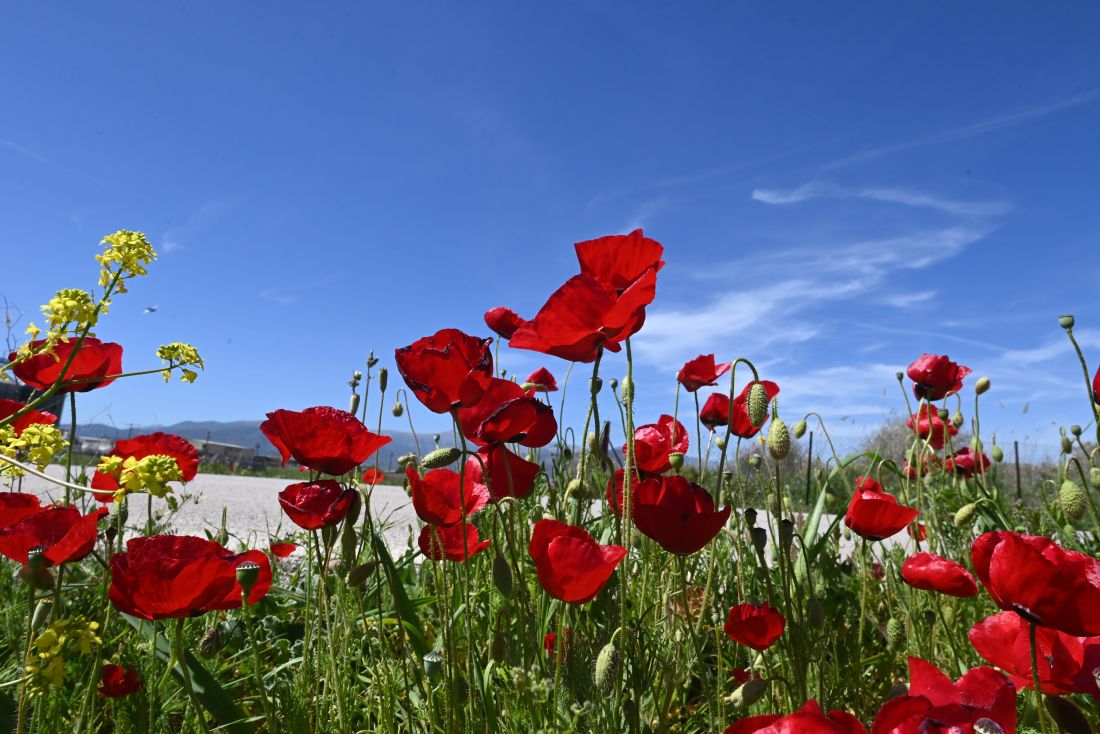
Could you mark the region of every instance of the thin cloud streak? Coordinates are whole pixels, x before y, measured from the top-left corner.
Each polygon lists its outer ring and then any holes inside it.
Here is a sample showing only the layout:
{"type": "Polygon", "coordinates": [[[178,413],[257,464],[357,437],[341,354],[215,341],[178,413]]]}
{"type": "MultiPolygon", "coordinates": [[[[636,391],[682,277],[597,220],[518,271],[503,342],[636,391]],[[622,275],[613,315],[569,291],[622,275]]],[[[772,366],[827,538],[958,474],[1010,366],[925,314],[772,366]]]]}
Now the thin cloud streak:
{"type": "Polygon", "coordinates": [[[78,170],[67,167],[52,160],[32,150],[22,146],[9,139],[0,138],[0,146],[8,149],[20,155],[50,168],[69,175],[81,178],[98,185],[106,185],[100,179],[78,170]]]}
{"type": "Polygon", "coordinates": [[[878,187],[862,188],[849,188],[826,182],[810,182],[792,189],[755,189],[750,197],[755,201],[773,205],[787,205],[820,198],[849,199],[863,199],[932,209],[966,217],[987,217],[1000,215],[1008,211],[1008,205],[1003,202],[979,202],[951,200],[901,188],[878,187]]]}

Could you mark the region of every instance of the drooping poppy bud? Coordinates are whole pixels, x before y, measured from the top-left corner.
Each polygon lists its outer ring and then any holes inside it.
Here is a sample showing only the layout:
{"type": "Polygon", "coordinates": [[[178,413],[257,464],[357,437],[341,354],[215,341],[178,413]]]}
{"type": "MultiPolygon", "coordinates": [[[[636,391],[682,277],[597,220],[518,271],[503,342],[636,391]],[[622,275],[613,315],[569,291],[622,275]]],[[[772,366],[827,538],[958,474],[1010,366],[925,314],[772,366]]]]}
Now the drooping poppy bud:
{"type": "Polygon", "coordinates": [[[787,426],[783,420],[776,416],[773,419],[768,432],[767,441],[767,446],[770,454],[777,460],[782,460],[788,455],[790,447],[790,437],[787,426]]]}
{"type": "Polygon", "coordinates": [[[1085,515],[1087,507],[1087,499],[1084,491],[1081,486],[1071,479],[1066,479],[1061,486],[1059,494],[1059,502],[1066,516],[1073,520],[1079,520],[1085,515]]]}
{"type": "Polygon", "coordinates": [[[423,457],[420,462],[421,466],[428,469],[436,469],[448,466],[456,461],[462,456],[462,452],[458,448],[450,447],[433,450],[423,457]]]}
{"type": "Polygon", "coordinates": [[[752,384],[749,390],[747,401],[748,416],[752,425],[758,428],[763,425],[767,418],[767,407],[769,398],[763,385],[759,381],[752,384]]]}

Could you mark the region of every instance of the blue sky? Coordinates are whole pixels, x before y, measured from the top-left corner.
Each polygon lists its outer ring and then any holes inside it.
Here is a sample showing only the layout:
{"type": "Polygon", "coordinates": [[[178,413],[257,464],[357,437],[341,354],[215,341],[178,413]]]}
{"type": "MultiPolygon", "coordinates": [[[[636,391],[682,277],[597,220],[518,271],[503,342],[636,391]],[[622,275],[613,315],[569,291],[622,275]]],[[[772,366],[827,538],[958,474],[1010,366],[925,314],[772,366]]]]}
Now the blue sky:
{"type": "MultiPolygon", "coordinates": [[[[655,302],[637,343],[641,422],[670,409],[675,369],[700,351],[753,358],[781,386],[784,415],[820,409],[841,441],[853,442],[901,405],[893,374],[923,351],[946,353],[994,380],[982,423],[1039,450],[1058,441],[1052,422],[1088,422],[1082,379],[1055,317],[1072,310],[1094,363],[1100,358],[1100,194],[1100,61],[1095,46],[1100,7],[1090,3],[845,4],[831,3],[240,3],[21,4],[7,9],[0,37],[3,113],[0,117],[0,232],[6,272],[0,292],[30,315],[56,288],[92,285],[98,239],[119,227],[145,230],[163,255],[150,276],[118,300],[99,335],[126,344],[128,369],[154,366],[159,343],[188,339],[204,353],[209,369],[193,387],[137,378],[82,398],[81,416],[118,424],[252,418],[274,408],[345,402],[347,376],[373,347],[392,367],[391,350],[446,325],[486,334],[480,315],[490,306],[509,305],[527,317],[577,268],[571,243],[640,226],[668,248],[655,302]]],[[[536,354],[509,352],[502,363],[523,374],[544,363],[561,376],[564,364],[536,354]]],[[[444,424],[421,409],[415,417],[429,431],[444,424]]],[[[614,358],[605,374],[622,374],[622,359],[614,358]]]]}

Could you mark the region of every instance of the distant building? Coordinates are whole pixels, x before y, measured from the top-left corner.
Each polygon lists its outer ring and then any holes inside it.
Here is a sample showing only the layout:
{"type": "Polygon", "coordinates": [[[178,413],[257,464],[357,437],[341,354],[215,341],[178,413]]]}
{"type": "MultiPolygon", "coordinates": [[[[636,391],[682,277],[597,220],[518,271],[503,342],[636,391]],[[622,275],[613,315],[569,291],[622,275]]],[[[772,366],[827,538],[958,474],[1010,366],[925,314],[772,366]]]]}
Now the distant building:
{"type": "Polygon", "coordinates": [[[255,448],[246,447],[202,439],[187,439],[197,449],[203,462],[225,464],[232,466],[252,466],[256,455],[255,448]]]}
{"type": "Polygon", "coordinates": [[[77,435],[74,448],[77,453],[97,455],[106,455],[111,451],[114,445],[115,440],[103,437],[81,436],[77,435]]]}

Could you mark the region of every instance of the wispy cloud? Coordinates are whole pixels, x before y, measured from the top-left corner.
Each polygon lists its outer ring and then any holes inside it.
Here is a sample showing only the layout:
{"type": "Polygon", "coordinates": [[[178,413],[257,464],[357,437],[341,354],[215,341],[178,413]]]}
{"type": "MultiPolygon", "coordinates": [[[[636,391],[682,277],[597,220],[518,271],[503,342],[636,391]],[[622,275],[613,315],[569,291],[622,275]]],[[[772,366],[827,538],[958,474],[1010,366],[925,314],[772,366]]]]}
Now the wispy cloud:
{"type": "Polygon", "coordinates": [[[851,188],[827,182],[816,181],[807,183],[792,189],[755,189],[752,193],[752,199],[758,202],[775,205],[787,205],[820,198],[849,199],[853,198],[892,203],[906,206],[928,208],[956,215],[971,217],[988,217],[1005,213],[1009,209],[1006,203],[997,201],[985,202],[947,199],[903,188],[879,187],[851,188]]]}
{"type": "Polygon", "coordinates": [[[887,305],[897,308],[904,309],[912,308],[927,304],[939,294],[934,290],[924,290],[926,291],[911,292],[907,293],[903,292],[893,293],[882,297],[881,301],[887,305]]]}
{"type": "Polygon", "coordinates": [[[105,185],[103,181],[91,175],[79,170],[68,167],[34,151],[5,138],[0,138],[0,146],[19,155],[53,169],[71,176],[78,177],[99,185],[105,185]]]}
{"type": "Polygon", "coordinates": [[[186,243],[203,229],[215,221],[234,205],[232,201],[215,199],[202,203],[191,212],[183,222],[164,231],[161,240],[161,249],[166,253],[170,253],[185,249],[186,243]]]}
{"type": "Polygon", "coordinates": [[[825,165],[822,170],[835,170],[860,162],[918,148],[967,139],[1005,129],[1069,109],[1092,103],[1100,99],[1100,92],[1088,92],[1052,102],[997,115],[986,119],[913,139],[868,149],[833,161],[825,165]]]}

